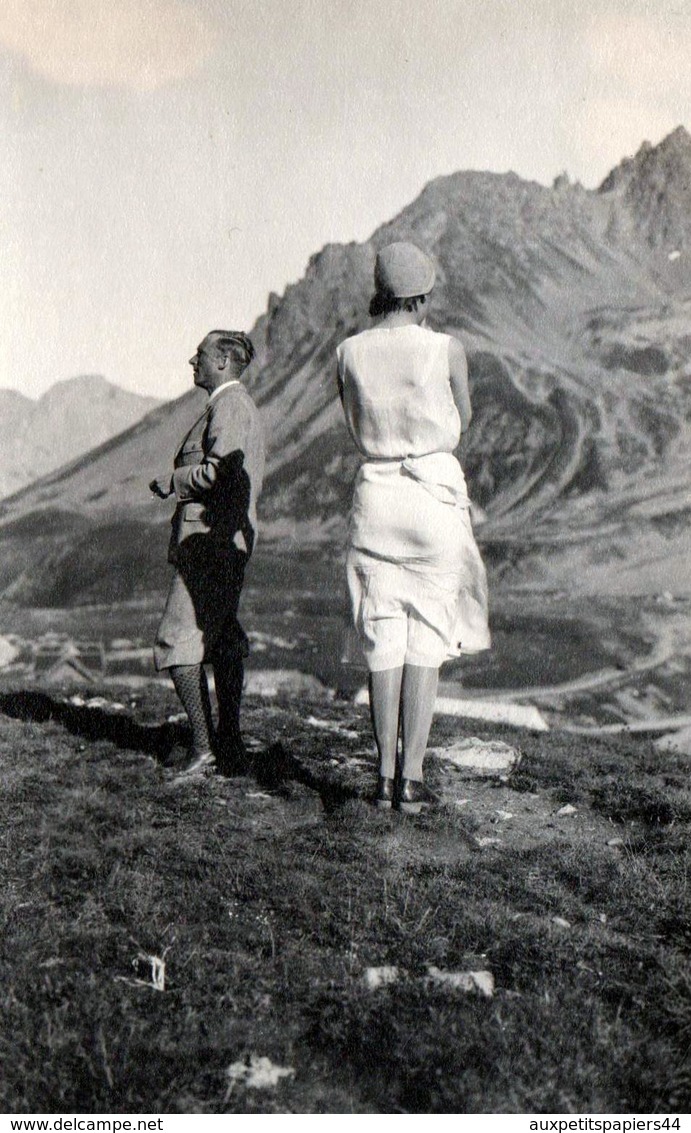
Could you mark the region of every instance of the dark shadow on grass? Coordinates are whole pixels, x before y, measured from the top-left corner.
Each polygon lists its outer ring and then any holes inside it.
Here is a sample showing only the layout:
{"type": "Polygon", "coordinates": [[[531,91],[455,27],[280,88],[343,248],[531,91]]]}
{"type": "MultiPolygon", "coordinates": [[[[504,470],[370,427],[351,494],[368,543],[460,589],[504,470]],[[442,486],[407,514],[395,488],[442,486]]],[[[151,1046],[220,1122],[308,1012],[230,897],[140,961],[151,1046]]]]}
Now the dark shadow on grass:
{"type": "Polygon", "coordinates": [[[147,725],[138,723],[129,716],[122,713],[107,712],[101,708],[74,705],[39,691],[18,691],[0,696],[0,711],[12,718],[40,723],[53,721],[63,726],[71,733],[88,740],[106,740],[125,750],[139,751],[152,756],[162,764],[168,763],[171,753],[176,746],[186,744],[190,738],[184,726],[176,724],[147,725]]]}
{"type": "MultiPolygon", "coordinates": [[[[166,723],[159,725],[140,724],[124,713],[115,714],[98,707],[78,706],[52,696],[45,692],[21,690],[0,696],[0,711],[12,718],[39,723],[53,721],[64,727],[72,734],[91,741],[103,740],[123,749],[142,752],[153,757],[164,766],[172,766],[174,750],[189,745],[190,736],[186,725],[166,723]]],[[[228,775],[251,773],[259,785],[268,790],[278,790],[287,782],[296,781],[319,794],[326,812],[330,813],[350,799],[358,797],[358,792],[326,776],[319,776],[301,762],[279,741],[251,757],[248,766],[228,769],[228,775]]]]}
{"type": "Polygon", "coordinates": [[[251,770],[259,785],[268,790],[279,790],[282,785],[290,781],[296,781],[314,791],[319,795],[327,815],[331,813],[350,799],[360,797],[358,792],[328,778],[318,776],[300,761],[280,742],[276,742],[263,751],[252,757],[251,770]]]}

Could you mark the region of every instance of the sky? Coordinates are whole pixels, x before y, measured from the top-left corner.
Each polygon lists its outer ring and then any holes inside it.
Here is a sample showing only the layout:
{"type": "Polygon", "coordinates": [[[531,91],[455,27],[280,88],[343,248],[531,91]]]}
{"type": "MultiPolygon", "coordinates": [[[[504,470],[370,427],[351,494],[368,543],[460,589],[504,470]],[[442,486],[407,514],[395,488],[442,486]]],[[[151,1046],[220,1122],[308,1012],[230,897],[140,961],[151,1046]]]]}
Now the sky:
{"type": "Polygon", "coordinates": [[[310,256],[329,242],[363,241],[411,202],[431,178],[461,170],[512,171],[548,186],[561,171],[591,189],[646,140],[655,144],[679,124],[691,127],[691,5],[685,0],[104,0],[3,0],[0,16],[0,137],[5,150],[0,166],[0,385],[36,398],[57,381],[97,372],[129,390],[166,399],[180,395],[192,382],[187,360],[208,328],[248,329],[266,308],[268,296],[302,277],[310,256]]]}

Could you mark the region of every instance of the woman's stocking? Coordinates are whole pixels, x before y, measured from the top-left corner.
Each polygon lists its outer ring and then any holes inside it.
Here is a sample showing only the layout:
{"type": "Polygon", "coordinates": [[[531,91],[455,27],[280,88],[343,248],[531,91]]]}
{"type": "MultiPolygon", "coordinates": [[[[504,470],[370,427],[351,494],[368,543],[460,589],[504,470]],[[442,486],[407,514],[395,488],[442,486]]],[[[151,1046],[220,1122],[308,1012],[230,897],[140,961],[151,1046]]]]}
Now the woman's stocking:
{"type": "Polygon", "coordinates": [[[432,721],[436,699],[439,672],[438,668],[418,666],[406,664],[403,670],[401,696],[401,718],[403,761],[402,777],[406,779],[422,781],[423,777],[422,766],[432,721]]]}
{"type": "Polygon", "coordinates": [[[370,707],[373,731],[379,755],[380,765],[379,773],[381,777],[395,778],[399,722],[401,687],[403,667],[371,672],[369,679],[370,707]]]}

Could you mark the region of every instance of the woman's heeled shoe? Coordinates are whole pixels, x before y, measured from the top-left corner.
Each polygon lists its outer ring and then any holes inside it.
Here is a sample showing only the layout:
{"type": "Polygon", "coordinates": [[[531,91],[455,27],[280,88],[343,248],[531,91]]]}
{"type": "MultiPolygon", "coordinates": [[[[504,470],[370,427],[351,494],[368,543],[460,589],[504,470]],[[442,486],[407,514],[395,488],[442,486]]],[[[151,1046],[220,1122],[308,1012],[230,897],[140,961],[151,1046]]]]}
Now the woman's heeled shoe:
{"type": "Polygon", "coordinates": [[[375,805],[377,809],[388,810],[392,809],[395,791],[393,778],[379,776],[378,785],[375,800],[375,805]]]}
{"type": "Polygon", "coordinates": [[[403,778],[401,782],[397,800],[398,809],[403,813],[417,815],[424,809],[437,804],[440,800],[426,786],[423,782],[403,778]]]}

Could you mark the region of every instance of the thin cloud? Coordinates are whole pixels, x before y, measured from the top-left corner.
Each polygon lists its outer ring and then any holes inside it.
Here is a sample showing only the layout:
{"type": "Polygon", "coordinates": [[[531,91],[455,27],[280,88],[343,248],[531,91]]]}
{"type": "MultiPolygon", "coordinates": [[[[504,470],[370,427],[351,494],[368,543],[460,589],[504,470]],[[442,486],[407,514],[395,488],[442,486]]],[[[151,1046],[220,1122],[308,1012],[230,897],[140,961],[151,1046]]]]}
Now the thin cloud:
{"type": "Polygon", "coordinates": [[[183,0],[4,0],[0,12],[0,45],[25,59],[34,71],[59,84],[79,86],[121,86],[143,91],[151,90],[194,73],[215,44],[215,29],[198,8],[183,0]]]}

